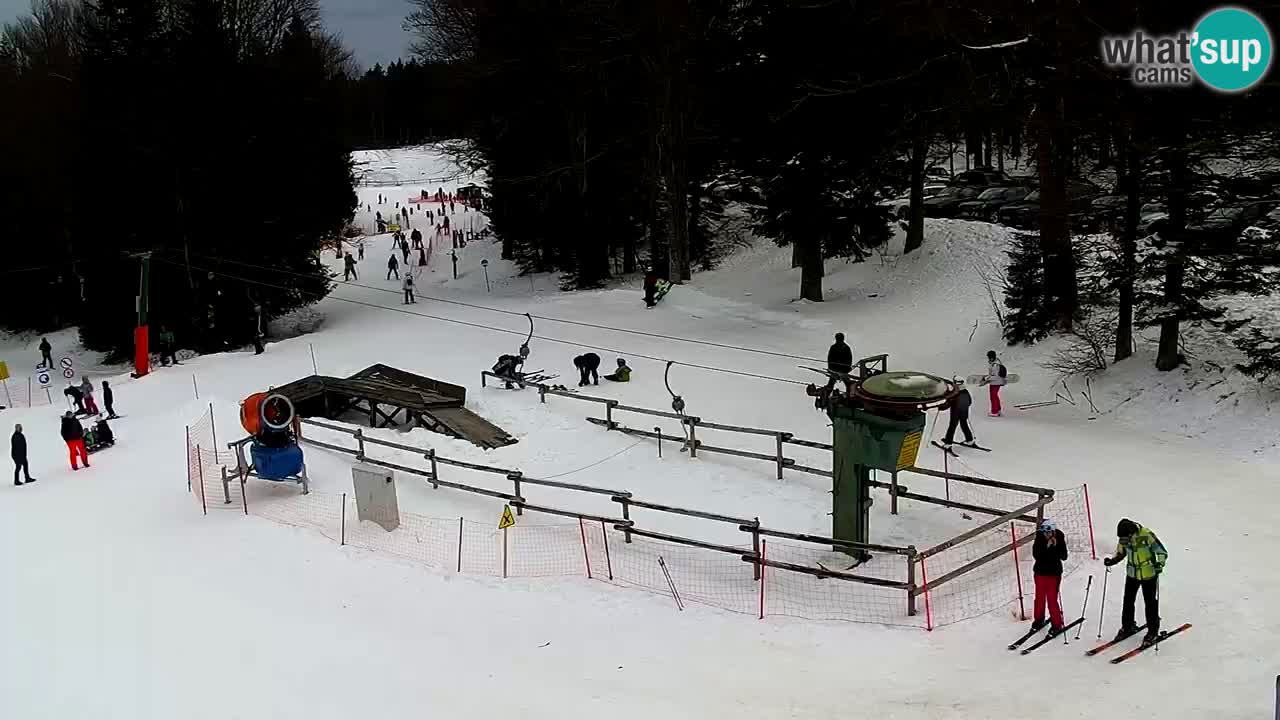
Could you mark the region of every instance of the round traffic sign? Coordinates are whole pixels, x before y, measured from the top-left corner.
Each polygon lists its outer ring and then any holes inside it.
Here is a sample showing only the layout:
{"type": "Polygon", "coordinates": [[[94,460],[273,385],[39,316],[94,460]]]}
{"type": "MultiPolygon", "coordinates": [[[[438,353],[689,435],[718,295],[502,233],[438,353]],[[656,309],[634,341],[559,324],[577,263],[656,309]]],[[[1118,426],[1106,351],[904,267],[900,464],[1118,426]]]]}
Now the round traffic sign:
{"type": "Polygon", "coordinates": [[[75,374],[74,369],[68,368],[63,370],[63,374],[64,378],[69,379],[73,378],[75,374]]]}
{"type": "Polygon", "coordinates": [[[42,372],[37,375],[37,380],[40,385],[46,386],[50,384],[50,376],[48,372],[42,372]]]}
{"type": "Polygon", "coordinates": [[[63,357],[60,361],[60,365],[65,369],[69,369],[73,367],[73,360],[69,357],[63,357]]]}

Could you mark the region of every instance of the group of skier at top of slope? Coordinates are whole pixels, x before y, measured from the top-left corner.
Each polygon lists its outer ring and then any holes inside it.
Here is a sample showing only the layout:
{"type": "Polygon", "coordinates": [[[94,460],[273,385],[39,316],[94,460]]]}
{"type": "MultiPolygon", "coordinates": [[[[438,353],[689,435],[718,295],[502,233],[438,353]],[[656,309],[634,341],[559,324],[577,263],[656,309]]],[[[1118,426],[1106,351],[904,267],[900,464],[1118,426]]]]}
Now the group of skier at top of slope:
{"type": "MultiPolygon", "coordinates": [[[[1144,647],[1160,638],[1159,596],[1158,583],[1169,553],[1153,531],[1127,518],[1120,521],[1117,527],[1118,544],[1115,552],[1103,561],[1107,568],[1127,559],[1121,627],[1116,636],[1117,641],[1127,638],[1145,626],[1144,647]],[[1143,597],[1146,623],[1140,627],[1135,621],[1135,603],[1140,590],[1143,597]]],[[[1032,549],[1035,595],[1032,631],[1038,630],[1049,624],[1051,637],[1064,632],[1064,622],[1060,594],[1063,565],[1068,556],[1066,536],[1051,519],[1045,519],[1039,525],[1032,549]]],[[[949,410],[949,421],[943,444],[948,447],[954,444],[957,427],[962,431],[967,445],[976,446],[976,440],[968,421],[972,399],[964,376],[957,375],[952,380],[960,391],[943,406],[949,410]]],[[[1010,380],[1007,368],[993,349],[986,354],[988,368],[978,384],[989,387],[990,417],[999,417],[1003,415],[1000,391],[1010,380]]],[[[832,374],[827,390],[834,386],[836,375],[849,375],[853,369],[853,353],[843,333],[836,333],[827,357],[828,369],[832,374]]]]}

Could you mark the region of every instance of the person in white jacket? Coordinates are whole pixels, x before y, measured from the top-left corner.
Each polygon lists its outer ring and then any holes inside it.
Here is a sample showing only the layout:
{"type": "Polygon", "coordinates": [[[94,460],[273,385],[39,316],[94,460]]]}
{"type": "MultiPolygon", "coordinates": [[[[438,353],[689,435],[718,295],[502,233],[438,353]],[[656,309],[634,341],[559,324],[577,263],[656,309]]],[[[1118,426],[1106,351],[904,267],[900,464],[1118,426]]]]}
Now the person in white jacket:
{"type": "Polygon", "coordinates": [[[983,383],[989,387],[990,407],[990,416],[999,417],[1002,413],[1002,408],[1000,396],[1000,390],[1007,382],[1007,371],[994,350],[987,352],[987,359],[989,364],[988,373],[983,383]]]}
{"type": "Polygon", "coordinates": [[[415,285],[414,276],[411,270],[407,268],[402,280],[402,287],[404,294],[404,304],[416,304],[416,300],[414,296],[414,291],[415,285]]]}

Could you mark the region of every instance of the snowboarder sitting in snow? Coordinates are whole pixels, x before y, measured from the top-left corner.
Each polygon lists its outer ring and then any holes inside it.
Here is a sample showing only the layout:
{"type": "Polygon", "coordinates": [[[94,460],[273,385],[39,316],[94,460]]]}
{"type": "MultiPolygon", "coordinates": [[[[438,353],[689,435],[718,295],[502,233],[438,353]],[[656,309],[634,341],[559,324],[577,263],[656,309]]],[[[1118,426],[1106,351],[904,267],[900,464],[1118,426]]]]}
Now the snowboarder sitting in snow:
{"type": "Polygon", "coordinates": [[[1060,587],[1063,570],[1063,563],[1068,557],[1065,536],[1051,520],[1046,519],[1041,522],[1033,544],[1032,553],[1034,560],[1033,570],[1034,574],[1035,593],[1033,630],[1037,630],[1045,625],[1045,612],[1047,607],[1050,625],[1050,635],[1054,636],[1062,632],[1064,624],[1060,595],[1060,587]]]}
{"type": "Polygon", "coordinates": [[[972,404],[972,396],[964,385],[964,377],[956,376],[953,381],[959,389],[959,393],[948,401],[946,406],[949,410],[949,423],[943,442],[947,446],[954,444],[954,436],[958,426],[964,434],[965,443],[972,444],[976,442],[968,421],[970,408],[972,404]]]}
{"type": "Polygon", "coordinates": [[[1119,540],[1115,555],[1103,559],[1107,568],[1127,558],[1126,577],[1122,610],[1122,625],[1115,639],[1120,640],[1138,632],[1134,617],[1137,592],[1141,589],[1144,601],[1146,622],[1146,634],[1143,640],[1144,645],[1154,642],[1159,636],[1158,582],[1169,553],[1154,532],[1125,517],[1118,523],[1117,530],[1119,540]]]}
{"type": "Polygon", "coordinates": [[[632,370],[626,363],[624,358],[617,358],[617,370],[613,373],[605,376],[605,379],[614,382],[629,382],[632,370]]]}
{"type": "Polygon", "coordinates": [[[505,354],[500,356],[491,370],[494,374],[508,381],[505,383],[506,389],[513,389],[513,383],[509,380],[518,380],[520,377],[519,369],[523,366],[524,359],[518,355],[505,354]]]}
{"type": "Polygon", "coordinates": [[[587,353],[574,358],[574,364],[580,374],[580,381],[577,386],[581,387],[589,385],[589,378],[594,379],[594,384],[599,386],[599,377],[598,370],[600,363],[600,357],[594,353],[587,353]]]}

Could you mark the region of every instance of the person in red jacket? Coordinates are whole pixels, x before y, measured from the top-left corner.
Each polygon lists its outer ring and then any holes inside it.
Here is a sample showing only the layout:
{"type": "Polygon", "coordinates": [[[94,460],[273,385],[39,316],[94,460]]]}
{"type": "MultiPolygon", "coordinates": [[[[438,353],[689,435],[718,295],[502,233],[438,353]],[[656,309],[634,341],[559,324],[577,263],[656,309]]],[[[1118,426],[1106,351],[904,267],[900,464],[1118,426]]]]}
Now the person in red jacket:
{"type": "Polygon", "coordinates": [[[644,297],[644,301],[648,307],[654,307],[656,304],[655,296],[657,288],[658,276],[652,267],[648,267],[643,281],[644,297]]]}
{"type": "Polygon", "coordinates": [[[1063,562],[1069,557],[1064,534],[1051,520],[1046,519],[1041,522],[1033,544],[1034,572],[1035,593],[1033,629],[1040,629],[1045,623],[1045,616],[1047,608],[1050,625],[1050,635],[1056,635],[1063,631],[1064,622],[1060,596],[1060,587],[1063,571],[1063,562]]]}
{"type": "Polygon", "coordinates": [[[68,447],[72,469],[78,470],[77,458],[82,462],[86,468],[90,467],[88,456],[84,441],[84,430],[80,422],[76,419],[71,411],[67,411],[61,420],[61,435],[68,447]]]}

